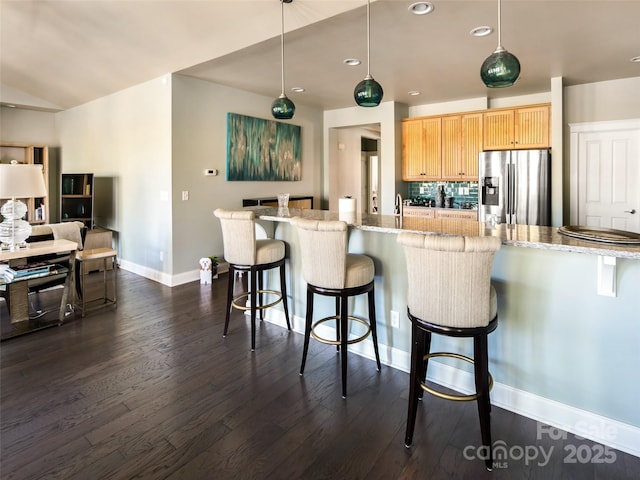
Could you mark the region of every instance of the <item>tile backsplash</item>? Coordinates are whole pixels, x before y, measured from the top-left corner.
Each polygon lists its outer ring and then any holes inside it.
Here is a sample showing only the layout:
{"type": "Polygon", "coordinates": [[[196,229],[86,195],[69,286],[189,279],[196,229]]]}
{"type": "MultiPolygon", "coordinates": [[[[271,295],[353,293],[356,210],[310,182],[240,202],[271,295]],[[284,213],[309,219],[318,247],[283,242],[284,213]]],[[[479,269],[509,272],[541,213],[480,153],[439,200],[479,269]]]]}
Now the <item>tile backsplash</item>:
{"type": "Polygon", "coordinates": [[[467,181],[463,182],[432,181],[430,182],[408,182],[409,199],[426,198],[435,198],[437,189],[439,185],[444,185],[445,195],[454,197],[454,203],[467,202],[478,203],[478,182],[467,181]]]}

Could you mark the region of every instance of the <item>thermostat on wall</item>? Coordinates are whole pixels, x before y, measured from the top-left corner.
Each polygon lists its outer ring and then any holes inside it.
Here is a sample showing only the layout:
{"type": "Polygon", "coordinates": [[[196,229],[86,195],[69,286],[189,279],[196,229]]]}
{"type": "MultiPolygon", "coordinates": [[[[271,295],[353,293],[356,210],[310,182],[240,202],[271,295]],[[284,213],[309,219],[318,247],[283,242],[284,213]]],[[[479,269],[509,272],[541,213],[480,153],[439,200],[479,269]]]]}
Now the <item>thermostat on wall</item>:
{"type": "Polygon", "coordinates": [[[218,170],[216,169],[208,169],[204,170],[204,175],[207,176],[214,176],[218,175],[218,170]]]}

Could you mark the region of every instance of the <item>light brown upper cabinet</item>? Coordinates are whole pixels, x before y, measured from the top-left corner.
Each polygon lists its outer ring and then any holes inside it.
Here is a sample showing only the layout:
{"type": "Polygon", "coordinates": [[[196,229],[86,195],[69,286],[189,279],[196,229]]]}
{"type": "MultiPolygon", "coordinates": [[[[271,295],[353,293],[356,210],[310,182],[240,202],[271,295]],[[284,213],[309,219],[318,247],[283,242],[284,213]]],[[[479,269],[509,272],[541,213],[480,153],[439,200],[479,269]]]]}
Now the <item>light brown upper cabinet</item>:
{"type": "Polygon", "coordinates": [[[511,109],[502,109],[488,110],[484,112],[484,133],[483,150],[491,150],[523,149],[538,148],[550,148],[549,122],[550,114],[550,104],[543,104],[511,109]]]}
{"type": "Polygon", "coordinates": [[[424,118],[402,120],[402,154],[403,180],[410,181],[421,181],[436,180],[441,178],[441,137],[442,133],[441,118],[424,118]]]}
{"type": "Polygon", "coordinates": [[[442,147],[441,151],[442,171],[442,180],[478,180],[478,154],[482,151],[483,137],[483,112],[457,115],[450,115],[442,117],[442,147]]]}

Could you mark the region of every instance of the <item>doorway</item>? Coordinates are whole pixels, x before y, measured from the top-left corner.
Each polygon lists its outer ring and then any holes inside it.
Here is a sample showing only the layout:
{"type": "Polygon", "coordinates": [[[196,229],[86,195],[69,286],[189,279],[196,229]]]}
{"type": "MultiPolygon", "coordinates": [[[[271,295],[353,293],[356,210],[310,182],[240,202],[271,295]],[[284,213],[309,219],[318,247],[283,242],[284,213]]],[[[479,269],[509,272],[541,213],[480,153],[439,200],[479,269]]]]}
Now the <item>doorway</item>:
{"type": "Polygon", "coordinates": [[[379,214],[378,192],[380,188],[379,183],[379,174],[380,168],[379,161],[378,139],[375,138],[361,137],[361,169],[362,189],[361,193],[362,203],[362,213],[375,214],[379,214]]]}
{"type": "Polygon", "coordinates": [[[380,149],[381,145],[380,132],[380,124],[365,125],[333,128],[329,129],[329,179],[328,184],[329,210],[338,211],[340,198],[348,196],[356,199],[357,211],[361,213],[380,213],[381,198],[380,191],[380,176],[381,162],[380,149]]]}
{"type": "Polygon", "coordinates": [[[640,233],[640,166],[637,160],[640,156],[640,120],[625,120],[623,121],[597,122],[570,125],[571,131],[571,181],[570,218],[571,224],[622,230],[640,233]]]}

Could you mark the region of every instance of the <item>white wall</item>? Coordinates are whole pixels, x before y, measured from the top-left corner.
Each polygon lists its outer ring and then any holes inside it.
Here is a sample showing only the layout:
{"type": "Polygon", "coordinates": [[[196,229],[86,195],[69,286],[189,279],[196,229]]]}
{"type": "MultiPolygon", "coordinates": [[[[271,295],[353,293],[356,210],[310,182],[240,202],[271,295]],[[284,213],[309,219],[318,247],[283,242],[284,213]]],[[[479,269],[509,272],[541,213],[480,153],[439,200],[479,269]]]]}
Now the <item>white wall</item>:
{"type": "Polygon", "coordinates": [[[226,125],[228,112],[272,120],[271,105],[274,99],[184,76],[174,75],[173,80],[172,150],[173,216],[174,273],[186,272],[197,267],[197,261],[200,257],[214,255],[222,257],[223,249],[220,225],[211,212],[216,208],[242,208],[242,199],[277,195],[278,192],[313,196],[316,200],[320,197],[322,145],[322,111],[297,104],[294,118],[286,122],[301,126],[302,144],[302,180],[293,182],[249,181],[227,181],[225,168],[226,162],[226,125]],[[207,167],[219,170],[219,175],[205,177],[203,172],[207,167]],[[181,201],[181,191],[190,191],[189,201],[181,201]]]}
{"type": "Polygon", "coordinates": [[[124,267],[160,281],[164,281],[163,274],[172,274],[172,212],[170,200],[171,184],[171,76],[164,76],[139,85],[60,113],[56,115],[62,150],[62,173],[91,172],[98,176],[110,176],[116,179],[118,187],[116,203],[117,214],[113,225],[107,225],[118,233],[119,260],[124,267]]]}

